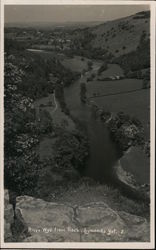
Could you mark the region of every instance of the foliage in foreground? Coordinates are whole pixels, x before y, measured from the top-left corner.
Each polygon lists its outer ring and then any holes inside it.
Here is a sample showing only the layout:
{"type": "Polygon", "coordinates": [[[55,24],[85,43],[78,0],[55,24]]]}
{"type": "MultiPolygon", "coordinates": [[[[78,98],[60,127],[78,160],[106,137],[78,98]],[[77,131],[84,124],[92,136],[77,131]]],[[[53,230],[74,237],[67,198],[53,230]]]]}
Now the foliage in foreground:
{"type": "Polygon", "coordinates": [[[27,189],[27,188],[32,189],[36,182],[37,174],[39,167],[38,157],[33,149],[38,142],[39,142],[36,128],[34,108],[32,99],[24,95],[19,91],[19,87],[22,83],[22,79],[24,76],[25,72],[15,65],[16,58],[14,56],[10,56],[5,59],[5,87],[4,92],[5,122],[5,141],[4,145],[5,157],[5,185],[9,188],[15,191],[20,192],[27,189]]]}
{"type": "MultiPolygon", "coordinates": [[[[5,107],[5,178],[5,187],[14,191],[20,194],[35,194],[38,183],[41,179],[41,175],[48,169],[50,176],[55,176],[55,169],[62,177],[67,170],[78,169],[84,166],[84,162],[86,157],[87,147],[87,141],[83,133],[78,131],[78,128],[74,133],[66,132],[63,129],[59,128],[54,125],[51,117],[48,112],[44,111],[41,112],[41,119],[38,121],[33,102],[33,101],[29,96],[29,89],[23,93],[22,88],[27,72],[18,66],[17,67],[18,61],[15,56],[11,55],[5,57],[5,97],[4,101],[5,107]],[[53,153],[50,158],[50,162],[45,161],[41,161],[36,149],[40,142],[41,138],[47,135],[52,135],[53,133],[56,140],[53,153]]],[[[58,85],[62,89],[56,88],[57,96],[62,103],[62,108],[66,108],[63,104],[65,104],[62,85],[58,85]]],[[[51,178],[51,182],[54,187],[56,183],[55,178],[51,178]]],[[[24,61],[25,65],[28,61],[24,61]]],[[[64,179],[68,181],[68,177],[64,179]]],[[[73,173],[71,170],[71,177],[73,173]]]]}

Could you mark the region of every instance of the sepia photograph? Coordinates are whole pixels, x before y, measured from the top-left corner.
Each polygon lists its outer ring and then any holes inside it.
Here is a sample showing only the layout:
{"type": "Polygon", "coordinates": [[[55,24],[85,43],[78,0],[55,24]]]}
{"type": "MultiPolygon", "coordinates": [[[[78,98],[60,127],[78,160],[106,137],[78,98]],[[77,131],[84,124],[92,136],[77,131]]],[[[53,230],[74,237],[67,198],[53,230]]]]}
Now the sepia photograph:
{"type": "Polygon", "coordinates": [[[152,20],[152,8],[148,0],[140,5],[140,1],[129,4],[125,2],[106,4],[74,4],[70,3],[48,4],[37,4],[33,1],[23,4],[4,4],[4,31],[3,35],[4,45],[3,53],[4,61],[3,105],[4,111],[3,188],[3,236],[4,244],[10,244],[23,243],[24,248],[30,243],[68,243],[131,243],[133,249],[133,243],[151,243],[151,222],[153,226],[151,201],[152,197],[151,179],[154,175],[154,167],[151,155],[154,151],[151,147],[151,120],[151,108],[155,83],[152,79],[153,68],[151,59],[152,49],[152,20]]]}

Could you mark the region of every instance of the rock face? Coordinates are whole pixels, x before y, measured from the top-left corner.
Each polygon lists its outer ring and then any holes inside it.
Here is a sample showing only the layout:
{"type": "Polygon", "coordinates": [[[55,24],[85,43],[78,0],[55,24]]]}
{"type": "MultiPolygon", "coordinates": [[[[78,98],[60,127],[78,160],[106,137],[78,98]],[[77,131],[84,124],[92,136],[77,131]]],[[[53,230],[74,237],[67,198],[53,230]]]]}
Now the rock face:
{"type": "Polygon", "coordinates": [[[129,241],[142,242],[149,241],[149,224],[145,218],[133,215],[122,211],[118,212],[112,209],[104,202],[93,202],[80,206],[48,202],[28,196],[17,197],[16,211],[20,211],[21,215],[27,226],[29,234],[23,241],[28,242],[125,242],[129,241]]]}
{"type": "Polygon", "coordinates": [[[13,208],[11,204],[9,204],[9,195],[8,190],[5,190],[4,195],[4,241],[9,242],[13,241],[12,240],[12,236],[11,225],[13,223],[14,219],[14,215],[13,208]]]}

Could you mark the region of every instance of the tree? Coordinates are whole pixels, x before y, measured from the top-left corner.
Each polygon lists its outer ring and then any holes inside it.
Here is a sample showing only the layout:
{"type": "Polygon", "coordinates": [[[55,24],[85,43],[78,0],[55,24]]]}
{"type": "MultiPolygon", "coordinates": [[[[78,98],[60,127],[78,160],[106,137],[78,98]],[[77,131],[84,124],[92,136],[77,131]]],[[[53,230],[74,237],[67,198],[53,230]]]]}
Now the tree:
{"type": "Polygon", "coordinates": [[[17,58],[10,56],[5,58],[4,91],[5,96],[4,100],[5,114],[4,148],[5,156],[4,163],[5,167],[4,172],[4,182],[6,187],[19,193],[19,194],[25,191],[32,190],[36,183],[37,179],[37,173],[40,166],[39,162],[39,158],[33,149],[38,142],[37,136],[32,131],[35,127],[35,116],[33,104],[33,100],[26,96],[22,95],[19,87],[22,83],[25,72],[15,64],[17,58]]]}

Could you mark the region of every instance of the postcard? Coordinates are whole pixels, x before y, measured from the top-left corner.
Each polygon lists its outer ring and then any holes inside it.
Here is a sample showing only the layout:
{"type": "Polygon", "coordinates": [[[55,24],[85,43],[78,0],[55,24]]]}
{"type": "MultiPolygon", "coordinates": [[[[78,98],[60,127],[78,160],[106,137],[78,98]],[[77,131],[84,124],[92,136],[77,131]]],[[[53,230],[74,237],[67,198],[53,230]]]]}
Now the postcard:
{"type": "Polygon", "coordinates": [[[1,230],[1,246],[5,249],[43,248],[54,249],[154,249],[154,211],[155,121],[155,26],[156,22],[155,15],[156,5],[154,1],[55,1],[3,0],[1,6],[1,129],[1,230]]]}

